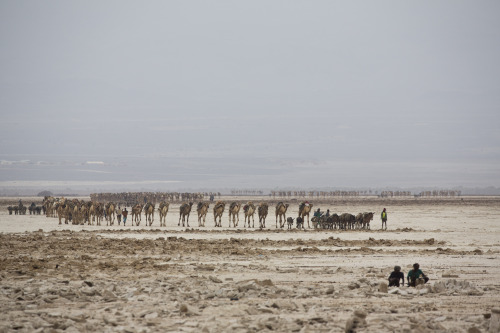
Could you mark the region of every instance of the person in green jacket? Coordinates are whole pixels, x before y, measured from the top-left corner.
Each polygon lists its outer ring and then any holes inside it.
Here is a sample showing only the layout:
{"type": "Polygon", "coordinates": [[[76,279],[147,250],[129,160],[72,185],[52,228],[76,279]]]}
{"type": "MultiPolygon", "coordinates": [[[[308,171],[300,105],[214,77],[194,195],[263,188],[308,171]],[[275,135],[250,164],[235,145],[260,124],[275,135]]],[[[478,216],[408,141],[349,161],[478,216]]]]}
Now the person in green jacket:
{"type": "Polygon", "coordinates": [[[429,279],[422,271],[419,267],[419,263],[415,263],[413,266],[413,270],[410,270],[407,275],[407,279],[408,283],[409,286],[414,287],[417,285],[417,279],[421,279],[423,283],[427,283],[429,279]]]}
{"type": "Polygon", "coordinates": [[[387,231],[387,215],[386,208],[383,208],[383,210],[381,214],[382,225],[382,229],[384,229],[384,222],[385,224],[385,228],[387,231]]]}

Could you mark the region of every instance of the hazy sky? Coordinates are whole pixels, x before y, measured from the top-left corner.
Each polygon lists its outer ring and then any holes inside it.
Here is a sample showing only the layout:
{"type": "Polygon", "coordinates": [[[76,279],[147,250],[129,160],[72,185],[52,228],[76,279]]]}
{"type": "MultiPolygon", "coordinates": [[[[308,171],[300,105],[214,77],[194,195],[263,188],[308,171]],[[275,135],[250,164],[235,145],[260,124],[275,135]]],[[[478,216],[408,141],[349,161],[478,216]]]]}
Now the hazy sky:
{"type": "Polygon", "coordinates": [[[0,181],[174,181],[178,187],[220,187],[421,186],[500,186],[500,1],[99,1],[0,1],[0,181]]]}

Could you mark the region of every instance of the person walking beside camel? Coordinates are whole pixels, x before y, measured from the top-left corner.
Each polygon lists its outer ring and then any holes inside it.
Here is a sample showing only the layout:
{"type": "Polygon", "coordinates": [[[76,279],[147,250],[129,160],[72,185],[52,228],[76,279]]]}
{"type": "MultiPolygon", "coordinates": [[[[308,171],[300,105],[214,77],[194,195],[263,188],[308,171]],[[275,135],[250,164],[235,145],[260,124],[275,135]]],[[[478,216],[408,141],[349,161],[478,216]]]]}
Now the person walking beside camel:
{"type": "Polygon", "coordinates": [[[119,226],[121,222],[121,217],[122,211],[121,207],[118,207],[117,211],[116,209],[116,215],[118,223],[119,226]]]}
{"type": "Polygon", "coordinates": [[[123,221],[123,225],[125,226],[128,214],[128,212],[126,208],[126,206],[122,212],[123,221]]]}
{"type": "Polygon", "coordinates": [[[385,224],[385,228],[387,231],[387,215],[386,208],[383,208],[383,210],[381,214],[382,225],[382,229],[384,229],[384,222],[385,224]]]}

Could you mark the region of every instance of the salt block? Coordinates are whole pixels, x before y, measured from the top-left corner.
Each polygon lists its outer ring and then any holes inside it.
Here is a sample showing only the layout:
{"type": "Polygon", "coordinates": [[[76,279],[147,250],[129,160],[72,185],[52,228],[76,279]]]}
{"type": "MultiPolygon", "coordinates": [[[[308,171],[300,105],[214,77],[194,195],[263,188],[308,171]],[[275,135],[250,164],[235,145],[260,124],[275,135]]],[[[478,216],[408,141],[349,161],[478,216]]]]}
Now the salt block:
{"type": "Polygon", "coordinates": [[[398,288],[394,288],[390,290],[387,292],[390,294],[398,294],[400,293],[400,289],[398,288]]]}
{"type": "Polygon", "coordinates": [[[491,315],[490,321],[489,332],[493,332],[497,333],[500,332],[500,308],[494,308],[490,311],[492,312],[491,315]]]}

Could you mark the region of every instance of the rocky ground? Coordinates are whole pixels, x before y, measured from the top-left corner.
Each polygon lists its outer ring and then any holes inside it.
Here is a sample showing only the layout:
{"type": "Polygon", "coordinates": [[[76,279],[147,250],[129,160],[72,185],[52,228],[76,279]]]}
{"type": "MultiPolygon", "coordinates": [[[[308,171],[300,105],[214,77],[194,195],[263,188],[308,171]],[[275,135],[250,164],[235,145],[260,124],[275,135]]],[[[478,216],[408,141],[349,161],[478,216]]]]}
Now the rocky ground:
{"type": "MultiPolygon", "coordinates": [[[[124,332],[182,331],[193,332],[244,332],[267,331],[292,332],[342,332],[347,328],[357,332],[416,331],[480,332],[489,329],[491,309],[499,304],[499,251],[459,251],[444,248],[432,238],[421,241],[375,239],[348,241],[340,239],[339,234],[320,240],[305,240],[289,237],[285,240],[258,240],[237,238],[244,232],[226,231],[228,239],[188,239],[190,231],[178,232],[183,235],[165,237],[163,231],[148,231],[153,239],[116,238],[116,232],[39,231],[31,233],[0,235],[0,332],[117,331],[124,332]],[[424,268],[433,281],[423,288],[387,288],[385,282],[392,269],[388,262],[412,262],[412,256],[432,257],[433,266],[424,268]],[[463,265],[469,262],[478,262],[477,266],[463,265]]],[[[409,270],[410,264],[402,269],[409,270]]]]}

